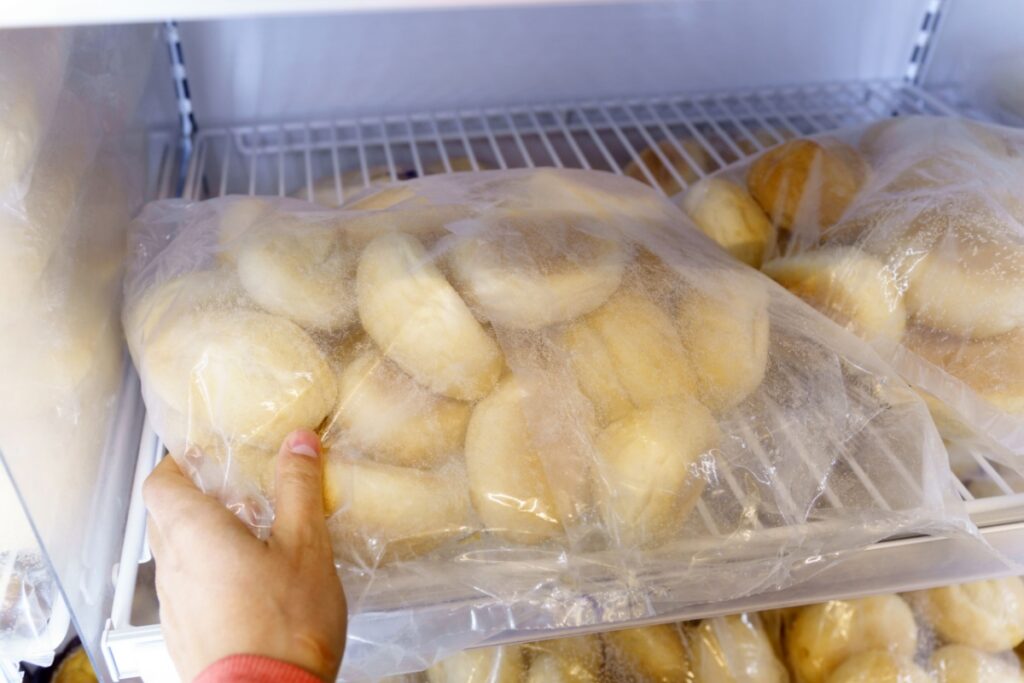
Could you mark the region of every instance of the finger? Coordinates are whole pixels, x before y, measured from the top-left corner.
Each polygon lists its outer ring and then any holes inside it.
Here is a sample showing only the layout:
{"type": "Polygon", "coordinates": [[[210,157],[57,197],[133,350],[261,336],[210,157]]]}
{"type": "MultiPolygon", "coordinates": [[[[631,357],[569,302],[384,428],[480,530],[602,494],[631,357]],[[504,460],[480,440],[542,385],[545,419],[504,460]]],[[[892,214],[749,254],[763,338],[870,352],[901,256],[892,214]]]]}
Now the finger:
{"type": "Polygon", "coordinates": [[[144,482],[142,492],[144,501],[151,517],[159,524],[161,520],[174,515],[183,502],[193,503],[205,497],[188,477],[180,469],[173,457],[164,457],[156,466],[144,482]]]}
{"type": "Polygon", "coordinates": [[[275,489],[276,502],[275,519],[272,529],[272,537],[282,542],[306,546],[320,533],[326,535],[323,510],[322,485],[322,461],[320,440],[315,433],[305,430],[300,430],[291,433],[285,440],[277,457],[275,489]]]}

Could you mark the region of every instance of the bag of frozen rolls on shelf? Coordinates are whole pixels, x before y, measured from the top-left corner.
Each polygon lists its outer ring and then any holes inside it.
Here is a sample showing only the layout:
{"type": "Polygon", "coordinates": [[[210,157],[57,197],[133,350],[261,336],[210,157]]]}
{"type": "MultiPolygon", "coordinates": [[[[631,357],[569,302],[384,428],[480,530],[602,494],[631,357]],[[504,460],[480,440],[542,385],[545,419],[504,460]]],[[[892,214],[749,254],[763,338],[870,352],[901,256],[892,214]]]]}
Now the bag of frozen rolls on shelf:
{"type": "Polygon", "coordinates": [[[355,636],[346,667],[369,662],[365,677],[387,674],[387,657],[357,657],[373,636],[360,633],[360,611],[412,613],[385,645],[390,654],[419,649],[426,662],[508,628],[546,628],[640,617],[689,602],[722,600],[753,590],[792,584],[842,553],[896,534],[945,533],[971,529],[952,487],[945,450],[921,399],[865,344],[761,274],[736,263],[693,229],[675,206],[635,180],[590,171],[524,170],[432,176],[385,187],[332,210],[295,200],[229,197],[199,202],[172,200],[150,204],[137,219],[123,319],[151,422],[181,467],[261,533],[272,519],[274,456],[287,432],[297,428],[317,429],[325,444],[325,513],[349,592],[355,636]]]}
{"type": "Polygon", "coordinates": [[[678,201],[711,236],[726,236],[746,225],[745,234],[761,234],[757,244],[765,273],[871,343],[932,403],[941,429],[955,434],[976,431],[1013,453],[1024,453],[1024,193],[1024,135],[1017,130],[955,118],[903,117],[887,119],[865,127],[784,142],[743,164],[729,168],[688,188],[678,201]],[[751,224],[768,228],[754,232],[751,224]]]}

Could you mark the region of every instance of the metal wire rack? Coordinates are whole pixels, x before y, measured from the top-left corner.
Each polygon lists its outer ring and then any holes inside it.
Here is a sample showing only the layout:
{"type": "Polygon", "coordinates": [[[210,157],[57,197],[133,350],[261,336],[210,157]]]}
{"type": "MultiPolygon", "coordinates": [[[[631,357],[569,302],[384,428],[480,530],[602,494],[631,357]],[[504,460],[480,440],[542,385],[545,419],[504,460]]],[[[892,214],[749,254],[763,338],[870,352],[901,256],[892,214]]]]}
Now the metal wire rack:
{"type": "MultiPolygon", "coordinates": [[[[181,196],[196,200],[232,194],[291,196],[336,205],[373,184],[455,171],[549,166],[594,169],[629,174],[669,195],[721,168],[789,139],[897,115],[956,113],[948,104],[918,87],[903,82],[873,81],[632,99],[497,107],[331,120],[239,126],[202,130],[197,137],[181,196]]],[[[1006,568],[988,563],[951,565],[949,554],[958,546],[955,539],[907,539],[883,542],[792,590],[700,607],[677,619],[796,604],[838,596],[897,590],[1005,573],[1006,568]],[[887,553],[888,568],[879,570],[879,552],[887,553]]],[[[132,617],[138,564],[149,560],[144,535],[144,515],[137,488],[158,458],[162,447],[147,427],[142,446],[108,640],[110,667],[124,677],[136,675],[143,659],[161,650],[158,626],[134,626],[132,617]]],[[[975,455],[957,462],[958,490],[977,524],[989,530],[989,540],[1003,551],[1024,535],[1024,480],[998,464],[975,455]]],[[[846,477],[883,507],[889,508],[892,494],[850,460],[846,477]]],[[[721,528],[703,502],[696,511],[709,540],[731,531],[721,528]]],[[[891,454],[893,476],[914,483],[897,454],[891,454]]],[[[746,496],[727,471],[723,479],[738,503],[746,496]]],[[[842,492],[827,489],[823,501],[831,507],[842,507],[842,492]]]]}

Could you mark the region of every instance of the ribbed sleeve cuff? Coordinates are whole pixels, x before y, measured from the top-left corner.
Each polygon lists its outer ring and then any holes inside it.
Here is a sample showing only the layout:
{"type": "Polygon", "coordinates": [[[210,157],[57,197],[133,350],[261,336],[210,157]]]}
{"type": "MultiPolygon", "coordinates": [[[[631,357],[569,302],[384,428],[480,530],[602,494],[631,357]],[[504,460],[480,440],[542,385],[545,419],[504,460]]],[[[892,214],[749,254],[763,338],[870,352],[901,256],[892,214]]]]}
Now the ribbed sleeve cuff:
{"type": "Polygon", "coordinates": [[[256,655],[239,654],[226,657],[209,666],[196,677],[193,683],[321,683],[320,679],[300,667],[277,660],[256,655]]]}

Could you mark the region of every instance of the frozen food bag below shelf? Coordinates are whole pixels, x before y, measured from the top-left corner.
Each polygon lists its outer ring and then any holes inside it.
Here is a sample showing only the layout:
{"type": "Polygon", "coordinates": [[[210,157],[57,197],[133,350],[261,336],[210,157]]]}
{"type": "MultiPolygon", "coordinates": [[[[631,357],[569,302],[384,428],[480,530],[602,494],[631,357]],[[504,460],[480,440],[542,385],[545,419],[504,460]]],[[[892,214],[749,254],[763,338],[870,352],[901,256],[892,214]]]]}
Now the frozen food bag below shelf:
{"type": "Polygon", "coordinates": [[[262,534],[272,517],[272,458],[283,435],[296,427],[319,429],[326,445],[325,510],[353,615],[345,676],[356,679],[424,668],[437,658],[515,629],[538,630],[612,624],[796,583],[840,554],[894,535],[968,533],[972,528],[954,491],[945,451],[920,398],[863,343],[757,272],[737,264],[689,226],[684,214],[649,188],[627,178],[587,171],[536,170],[466,173],[405,181],[359,200],[384,209],[328,209],[292,199],[225,198],[203,202],[167,201],[150,204],[135,223],[123,318],[151,420],[170,451],[199,483],[262,534]]]}
{"type": "Polygon", "coordinates": [[[762,271],[870,342],[911,384],[931,393],[955,412],[966,425],[985,434],[1014,453],[1024,453],[1024,202],[1019,189],[1024,181],[1024,134],[1017,130],[955,118],[899,117],[860,127],[789,141],[741,164],[734,165],[699,183],[677,200],[697,219],[712,224],[707,231],[724,236],[760,234],[773,236],[764,245],[762,271]],[[773,231],[755,229],[767,219],[773,231]],[[759,214],[756,221],[739,209],[759,214]]]}

